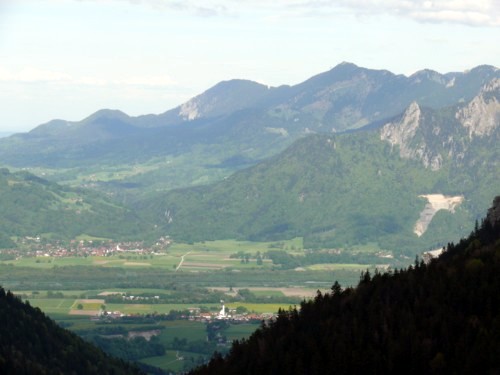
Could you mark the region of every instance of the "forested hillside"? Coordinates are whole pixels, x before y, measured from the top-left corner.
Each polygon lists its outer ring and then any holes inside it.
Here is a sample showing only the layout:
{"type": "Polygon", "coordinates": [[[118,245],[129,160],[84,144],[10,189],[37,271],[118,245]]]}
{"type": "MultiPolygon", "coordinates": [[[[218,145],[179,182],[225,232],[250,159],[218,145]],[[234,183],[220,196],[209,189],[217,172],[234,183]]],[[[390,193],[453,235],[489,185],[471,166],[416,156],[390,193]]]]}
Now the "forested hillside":
{"type": "Polygon", "coordinates": [[[482,92],[470,102],[461,105],[435,110],[412,103],[404,113],[381,126],[349,133],[312,135],[297,141],[283,152],[253,167],[236,173],[228,178],[213,185],[173,191],[157,195],[135,206],[146,218],[156,223],[175,238],[190,241],[227,238],[258,240],[275,240],[303,236],[305,248],[347,248],[371,243],[396,255],[403,254],[412,257],[423,250],[442,246],[451,239],[460,238],[473,223],[484,214],[500,180],[499,152],[497,145],[500,138],[500,81],[496,80],[484,87],[482,92]],[[424,231],[416,233],[415,227],[427,203],[425,195],[440,194],[459,199],[461,204],[451,210],[442,210],[435,215],[424,231]]]}
{"type": "Polygon", "coordinates": [[[60,327],[37,308],[32,308],[28,303],[24,303],[11,293],[0,287],[0,373],[8,375],[21,374],[134,374],[141,374],[137,368],[120,360],[110,357],[99,349],[86,342],[76,335],[60,327]]]}
{"type": "Polygon", "coordinates": [[[277,319],[269,324],[264,324],[249,339],[234,343],[230,353],[226,358],[216,355],[209,364],[191,373],[196,375],[213,374],[362,374],[498,374],[500,370],[500,269],[500,197],[497,197],[485,220],[465,239],[456,244],[449,244],[441,257],[426,264],[418,260],[407,269],[372,275],[367,272],[362,275],[357,288],[343,289],[335,282],[331,293],[319,294],[314,300],[303,302],[298,310],[281,311],[277,319]]]}
{"type": "Polygon", "coordinates": [[[51,239],[72,239],[80,235],[84,235],[102,238],[132,238],[139,236],[143,239],[147,234],[151,227],[141,222],[137,216],[130,210],[109,200],[104,196],[88,190],[67,188],[35,176],[27,172],[10,173],[7,169],[0,169],[0,205],[1,209],[0,222],[0,248],[13,247],[10,237],[15,236],[41,236],[51,239]]]}

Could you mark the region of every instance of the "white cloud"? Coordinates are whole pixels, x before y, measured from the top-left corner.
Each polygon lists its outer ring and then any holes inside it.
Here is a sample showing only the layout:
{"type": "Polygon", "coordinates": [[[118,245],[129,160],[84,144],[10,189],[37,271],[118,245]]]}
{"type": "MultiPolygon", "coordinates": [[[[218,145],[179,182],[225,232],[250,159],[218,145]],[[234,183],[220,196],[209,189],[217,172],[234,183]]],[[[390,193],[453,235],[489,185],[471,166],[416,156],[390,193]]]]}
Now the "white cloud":
{"type": "Polygon", "coordinates": [[[307,1],[295,1],[292,6],[304,9],[329,10],[334,11],[336,7],[347,9],[359,15],[388,14],[396,16],[409,18],[419,22],[457,23],[475,26],[492,26],[496,27],[500,26],[500,2],[497,0],[327,0],[307,1]]]}
{"type": "MultiPolygon", "coordinates": [[[[419,22],[448,23],[455,23],[476,26],[491,26],[496,27],[500,26],[500,1],[496,0],[276,0],[272,1],[266,0],[183,0],[128,0],[131,4],[148,5],[156,9],[166,9],[187,12],[203,17],[226,15],[235,15],[250,11],[271,12],[273,17],[292,16],[313,16],[338,14],[341,10],[347,10],[358,15],[368,16],[376,14],[388,14],[399,17],[409,18],[419,22]]],[[[82,1],[99,1],[97,0],[78,0],[82,1]]]]}

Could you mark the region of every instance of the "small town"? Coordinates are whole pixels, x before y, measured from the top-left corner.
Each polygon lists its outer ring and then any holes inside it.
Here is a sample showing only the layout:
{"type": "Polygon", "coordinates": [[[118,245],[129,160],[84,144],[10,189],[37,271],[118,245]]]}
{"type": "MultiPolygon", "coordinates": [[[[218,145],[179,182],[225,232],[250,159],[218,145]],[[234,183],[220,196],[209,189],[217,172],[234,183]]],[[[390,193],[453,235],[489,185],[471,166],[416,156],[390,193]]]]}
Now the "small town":
{"type": "MultiPolygon", "coordinates": [[[[173,311],[167,314],[156,314],[152,315],[148,314],[147,317],[153,316],[160,319],[171,320],[171,319],[197,321],[206,323],[220,321],[224,321],[235,324],[242,323],[269,321],[277,316],[272,312],[264,313],[245,312],[239,313],[237,309],[230,309],[225,306],[224,301],[221,301],[221,307],[219,311],[204,311],[199,307],[191,307],[185,310],[179,312],[173,311]]],[[[134,319],[141,319],[146,316],[143,314],[125,314],[119,311],[107,311],[104,305],[97,314],[90,316],[91,321],[109,322],[123,319],[127,320],[134,319]]]]}
{"type": "Polygon", "coordinates": [[[17,240],[18,247],[10,249],[2,249],[1,253],[4,259],[19,259],[23,257],[49,257],[53,258],[64,257],[78,257],[99,256],[103,257],[115,255],[132,256],[152,256],[156,254],[165,253],[168,247],[173,243],[169,236],[161,237],[150,246],[145,246],[142,241],[117,242],[110,240],[80,240],[60,241],[62,240],[49,241],[38,236],[25,236],[17,240]]]}

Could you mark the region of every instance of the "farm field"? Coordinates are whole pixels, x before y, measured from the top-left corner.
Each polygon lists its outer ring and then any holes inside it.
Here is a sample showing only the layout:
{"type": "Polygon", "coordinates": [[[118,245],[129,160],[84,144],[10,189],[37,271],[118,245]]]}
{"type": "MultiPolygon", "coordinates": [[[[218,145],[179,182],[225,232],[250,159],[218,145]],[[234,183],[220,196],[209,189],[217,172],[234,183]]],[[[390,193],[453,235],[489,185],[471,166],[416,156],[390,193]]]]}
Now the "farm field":
{"type": "Polygon", "coordinates": [[[260,324],[216,321],[210,323],[180,319],[182,312],[198,309],[204,312],[218,313],[223,299],[227,310],[265,315],[276,313],[280,309],[288,310],[292,306],[299,307],[302,300],[314,297],[318,290],[326,294],[335,280],[346,286],[357,284],[362,270],[374,270],[374,265],[358,263],[313,264],[295,269],[283,269],[264,255],[271,251],[280,251],[298,258],[305,254],[301,237],[281,242],[209,241],[189,244],[174,243],[163,253],[140,254],[134,253],[123,253],[107,256],[57,257],[53,256],[19,257],[15,260],[0,261],[0,283],[37,307],[66,328],[99,345],[99,337],[110,336],[104,342],[111,354],[124,345],[132,346],[125,352],[130,353],[139,350],[143,354],[135,359],[141,363],[180,373],[209,358],[215,349],[221,353],[228,349],[232,340],[248,337],[260,324]],[[146,337],[164,348],[162,355],[147,355],[148,341],[137,341],[130,337],[137,336],[142,340],[146,337]],[[130,317],[123,319],[96,319],[103,310],[130,317]],[[118,344],[119,339],[127,342],[118,344]]]}
{"type": "MultiPolygon", "coordinates": [[[[106,304],[104,299],[75,299],[71,298],[28,298],[31,305],[40,309],[50,316],[54,314],[58,316],[63,314],[95,316],[100,309],[102,305],[105,305],[107,311],[117,311],[124,314],[168,314],[173,310],[182,311],[197,307],[197,304],[190,303],[182,304],[140,304],[110,303],[106,304]],[[81,309],[76,308],[81,304],[81,309]]],[[[256,303],[234,302],[226,305],[229,309],[235,309],[240,306],[245,307],[249,312],[262,313],[275,313],[280,309],[287,309],[291,304],[281,303],[256,303]]],[[[220,303],[203,303],[202,307],[215,310],[220,307],[220,303]]]]}
{"type": "MultiPolygon", "coordinates": [[[[165,252],[146,254],[124,253],[107,256],[83,256],[59,257],[46,254],[35,257],[25,257],[21,256],[14,260],[0,261],[0,264],[39,269],[52,269],[56,267],[66,267],[77,266],[132,269],[159,268],[172,273],[186,272],[197,273],[215,272],[223,270],[228,271],[260,271],[281,269],[265,256],[267,251],[283,251],[291,256],[304,256],[303,241],[301,237],[285,241],[273,242],[258,242],[227,240],[207,241],[189,244],[185,243],[172,243],[165,252]]],[[[298,271],[353,271],[359,273],[364,269],[375,267],[371,264],[349,263],[338,263],[314,264],[297,268],[298,271]]],[[[366,245],[358,250],[364,254],[373,254],[377,249],[366,245]]],[[[387,268],[389,264],[382,264],[378,268],[387,268]]]]}
{"type": "MultiPolygon", "coordinates": [[[[232,257],[239,252],[247,253],[254,257],[257,252],[263,253],[277,246],[288,252],[299,254],[302,250],[302,238],[296,238],[288,241],[272,242],[254,242],[229,240],[209,241],[190,244],[180,243],[173,243],[165,253],[145,255],[137,255],[132,253],[108,256],[66,257],[59,257],[44,255],[36,257],[21,257],[15,260],[1,261],[0,263],[23,267],[46,268],[51,268],[55,266],[90,266],[113,267],[158,267],[173,271],[202,269],[209,270],[215,270],[229,267],[243,270],[255,267],[257,262],[253,259],[248,263],[241,262],[240,258],[232,257]]],[[[272,263],[268,260],[264,259],[260,268],[270,268],[272,263]]]]}

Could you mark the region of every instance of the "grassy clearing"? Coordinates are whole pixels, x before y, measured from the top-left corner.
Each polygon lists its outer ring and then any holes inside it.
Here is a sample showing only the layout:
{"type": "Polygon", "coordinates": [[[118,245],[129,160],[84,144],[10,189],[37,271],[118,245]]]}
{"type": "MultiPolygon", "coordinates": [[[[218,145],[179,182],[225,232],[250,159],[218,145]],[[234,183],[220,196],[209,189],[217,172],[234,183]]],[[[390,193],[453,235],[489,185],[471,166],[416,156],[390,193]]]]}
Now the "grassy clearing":
{"type": "Polygon", "coordinates": [[[100,310],[101,308],[105,303],[104,299],[100,300],[90,299],[92,300],[82,299],[78,299],[73,302],[71,309],[74,310],[93,311],[100,310]],[[81,305],[82,309],[78,309],[79,305],[81,305]]]}
{"type": "Polygon", "coordinates": [[[262,253],[272,249],[281,248],[285,250],[303,250],[303,242],[302,238],[295,238],[290,240],[285,240],[277,242],[254,242],[248,241],[226,240],[207,241],[192,243],[194,244],[178,243],[174,243],[169,250],[174,253],[185,253],[191,251],[206,253],[216,251],[216,252],[229,254],[236,253],[240,251],[252,253],[259,251],[262,253]]]}

